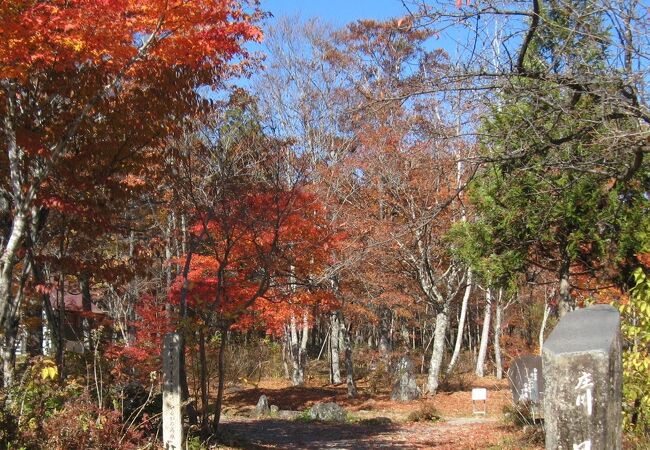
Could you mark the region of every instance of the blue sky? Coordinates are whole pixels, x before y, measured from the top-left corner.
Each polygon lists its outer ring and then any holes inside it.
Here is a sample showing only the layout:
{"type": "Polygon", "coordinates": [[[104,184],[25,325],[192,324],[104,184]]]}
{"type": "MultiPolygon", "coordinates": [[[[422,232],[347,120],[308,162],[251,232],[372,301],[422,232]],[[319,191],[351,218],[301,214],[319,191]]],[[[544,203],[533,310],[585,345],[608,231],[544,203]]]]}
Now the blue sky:
{"type": "Polygon", "coordinates": [[[261,0],[261,8],[272,13],[275,17],[300,15],[304,19],[319,17],[335,25],[344,25],[349,22],[360,19],[374,19],[378,20],[407,15],[407,12],[402,4],[401,0],[261,0]]]}

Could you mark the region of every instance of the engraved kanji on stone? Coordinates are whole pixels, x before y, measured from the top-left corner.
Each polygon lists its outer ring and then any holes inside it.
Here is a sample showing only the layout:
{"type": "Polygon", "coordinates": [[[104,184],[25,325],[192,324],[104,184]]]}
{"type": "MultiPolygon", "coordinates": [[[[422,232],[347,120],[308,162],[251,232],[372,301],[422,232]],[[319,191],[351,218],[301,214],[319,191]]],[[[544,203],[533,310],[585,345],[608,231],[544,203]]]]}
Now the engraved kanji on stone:
{"type": "Polygon", "coordinates": [[[579,378],[575,388],[579,392],[576,397],[575,405],[584,407],[588,415],[592,415],[592,392],[594,385],[592,377],[590,373],[583,371],[581,376],[579,378]]]}

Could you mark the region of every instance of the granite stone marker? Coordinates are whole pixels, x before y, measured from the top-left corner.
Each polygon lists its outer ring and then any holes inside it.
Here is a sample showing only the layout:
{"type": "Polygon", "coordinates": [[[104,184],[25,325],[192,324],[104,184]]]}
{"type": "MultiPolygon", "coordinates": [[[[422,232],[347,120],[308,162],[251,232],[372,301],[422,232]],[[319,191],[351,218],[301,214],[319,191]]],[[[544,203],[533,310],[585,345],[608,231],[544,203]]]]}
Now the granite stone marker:
{"type": "Polygon", "coordinates": [[[524,355],[513,360],[510,365],[508,372],[508,378],[514,403],[528,403],[531,407],[531,411],[535,414],[539,414],[542,407],[544,387],[544,380],[542,368],[542,357],[534,355],[524,355]]]}
{"type": "Polygon", "coordinates": [[[393,386],[391,394],[391,400],[404,401],[408,401],[417,399],[421,396],[421,391],[417,385],[417,381],[414,372],[414,368],[410,359],[406,357],[402,357],[398,363],[396,369],[396,374],[397,378],[393,386]]]}
{"type": "Polygon", "coordinates": [[[255,407],[254,411],[254,415],[257,416],[265,416],[269,414],[270,413],[270,409],[268,400],[267,396],[262,394],[259,399],[255,407]]]}
{"type": "Polygon", "coordinates": [[[163,354],[163,444],[165,450],[182,450],[183,438],[182,416],[181,407],[182,403],[180,385],[180,367],[179,363],[180,351],[180,335],[177,333],[168,333],[164,335],[163,354]]]}
{"type": "Polygon", "coordinates": [[[544,412],[547,450],[621,450],[621,412],[622,378],[620,319],[618,311],[610,305],[595,305],[588,308],[573,311],[563,317],[544,344],[543,351],[543,374],[545,382],[544,401],[544,412]]]}

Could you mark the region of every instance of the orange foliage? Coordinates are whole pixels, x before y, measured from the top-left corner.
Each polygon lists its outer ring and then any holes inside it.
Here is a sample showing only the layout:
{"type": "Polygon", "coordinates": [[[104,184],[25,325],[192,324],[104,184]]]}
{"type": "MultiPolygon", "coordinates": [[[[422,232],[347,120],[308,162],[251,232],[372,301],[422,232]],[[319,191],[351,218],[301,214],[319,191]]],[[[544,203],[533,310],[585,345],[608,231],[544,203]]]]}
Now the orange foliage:
{"type": "MultiPolygon", "coordinates": [[[[303,192],[248,192],[231,200],[226,214],[211,218],[194,226],[192,230],[197,235],[204,229],[207,233],[206,244],[201,254],[193,256],[188,275],[189,286],[187,300],[188,307],[207,318],[215,314],[232,324],[233,329],[249,329],[262,324],[269,333],[278,333],[291,309],[332,301],[329,295],[309,285],[312,277],[318,276],[330,259],[330,254],[335,244],[335,236],[331,233],[324,220],[323,208],[313,195],[303,192]]],[[[184,279],[180,275],[174,282],[169,295],[173,302],[179,302],[184,279]]]]}
{"type": "Polygon", "coordinates": [[[244,11],[237,1],[227,0],[206,1],[202,0],[55,0],[44,2],[29,0],[9,0],[0,7],[0,34],[4,43],[0,48],[0,67],[4,77],[25,80],[35,71],[50,70],[63,71],[77,68],[79,64],[89,64],[102,67],[108,73],[151,71],[157,66],[175,64],[198,68],[208,64],[219,64],[242,52],[241,40],[261,40],[260,30],[250,24],[252,16],[244,11]],[[146,42],[150,37],[152,47],[147,68],[143,70],[140,66],[128,66],[138,55],[137,44],[146,42]]]}

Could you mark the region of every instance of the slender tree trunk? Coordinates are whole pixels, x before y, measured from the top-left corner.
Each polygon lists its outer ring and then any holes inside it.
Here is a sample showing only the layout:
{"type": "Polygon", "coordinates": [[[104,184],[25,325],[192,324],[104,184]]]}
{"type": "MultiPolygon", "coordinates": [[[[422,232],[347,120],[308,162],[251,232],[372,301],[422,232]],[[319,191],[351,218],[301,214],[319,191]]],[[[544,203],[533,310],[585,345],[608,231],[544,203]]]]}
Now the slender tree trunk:
{"type": "Polygon", "coordinates": [[[558,314],[560,318],[562,317],[575,308],[575,303],[571,295],[570,276],[570,260],[566,250],[562,252],[562,259],[559,271],[559,293],[558,314]]]}
{"type": "Polygon", "coordinates": [[[224,326],[221,330],[221,339],[218,358],[218,374],[219,378],[216,403],[213,424],[214,431],[217,433],[219,429],[224,387],[225,383],[225,352],[228,336],[228,330],[229,326],[224,326]]]}
{"type": "Polygon", "coordinates": [[[499,381],[503,376],[503,367],[501,357],[501,350],[500,343],[502,320],[503,306],[502,301],[503,289],[501,288],[498,293],[496,300],[495,312],[494,331],[494,353],[495,361],[496,377],[499,381]]]}
{"type": "Polygon", "coordinates": [[[19,316],[17,311],[21,309],[21,304],[24,298],[25,289],[25,285],[31,271],[31,265],[27,263],[23,265],[22,273],[19,280],[16,295],[14,299],[15,303],[13,306],[14,310],[10,311],[11,321],[5,321],[4,326],[2,330],[4,335],[2,345],[3,373],[3,381],[4,387],[9,387],[13,384],[15,367],[16,353],[16,346],[18,338],[19,326],[19,316]]]}
{"type": "Polygon", "coordinates": [[[199,350],[200,372],[201,409],[201,432],[206,438],[209,431],[208,403],[209,395],[209,389],[207,371],[207,364],[205,344],[205,336],[202,326],[199,330],[199,350]]]}
{"type": "Polygon", "coordinates": [[[295,315],[292,314],[290,322],[290,348],[292,364],[292,373],[291,378],[293,386],[300,386],[304,384],[305,378],[305,368],[306,360],[302,345],[299,339],[299,333],[297,327],[295,315]]]}
{"type": "Polygon", "coordinates": [[[58,328],[55,359],[60,378],[65,380],[64,363],[65,337],[65,325],[66,321],[65,302],[65,286],[63,273],[59,273],[58,297],[57,295],[58,322],[57,320],[58,328]]]}
{"type": "Polygon", "coordinates": [[[491,316],[491,312],[492,292],[491,288],[486,288],[486,301],[484,313],[484,318],[478,355],[475,372],[477,376],[482,377],[484,376],[484,369],[487,352],[489,336],[491,316]]]}
{"type": "Polygon", "coordinates": [[[538,340],[539,338],[539,354],[541,355],[542,354],[544,338],[545,330],[547,321],[550,314],[550,307],[547,302],[545,297],[545,299],[544,312],[542,322],[540,328],[539,335],[538,340]]]}
{"type": "Polygon", "coordinates": [[[410,332],[406,323],[402,323],[401,326],[401,331],[400,331],[403,344],[404,348],[408,349],[410,345],[410,332]]]}
{"type": "Polygon", "coordinates": [[[339,318],[338,312],[334,312],[330,314],[330,323],[331,327],[330,342],[330,383],[337,384],[341,382],[340,368],[339,357],[340,353],[339,342],[339,337],[341,325],[339,318]]]}
{"type": "Polygon", "coordinates": [[[345,321],[341,319],[341,323],[342,325],[341,330],[344,340],[344,348],[346,372],[347,394],[349,398],[353,398],[358,395],[356,385],[354,379],[354,370],[352,346],[349,329],[345,325],[345,321]]]}
{"type": "Polygon", "coordinates": [[[43,354],[43,309],[40,300],[40,296],[30,301],[29,309],[25,313],[30,323],[26,324],[26,348],[27,354],[32,357],[38,356],[43,354]]]}
{"type": "Polygon", "coordinates": [[[15,368],[16,354],[16,343],[18,331],[18,320],[16,318],[10,322],[6,321],[5,323],[3,340],[2,345],[3,377],[3,386],[6,388],[13,386],[15,368]]]}
{"type": "MultiPolygon", "coordinates": [[[[187,374],[187,368],[185,352],[186,350],[186,331],[181,329],[179,348],[179,367],[180,377],[181,397],[184,403],[190,398],[187,374]]],[[[188,314],[187,307],[187,296],[189,288],[189,283],[188,276],[191,265],[191,261],[193,256],[193,249],[190,241],[189,247],[189,251],[186,255],[182,273],[183,281],[180,298],[180,316],[183,323],[187,318],[188,314]]],[[[195,425],[198,423],[198,416],[195,403],[190,402],[185,408],[190,424],[195,425]]],[[[201,361],[201,370],[206,369],[205,361],[201,361]]]]}
{"type": "Polygon", "coordinates": [[[303,321],[301,341],[300,350],[302,355],[303,367],[303,373],[304,375],[307,365],[307,349],[309,337],[309,325],[307,312],[303,312],[303,321]]]}
{"type": "Polygon", "coordinates": [[[289,371],[288,363],[287,361],[291,359],[290,356],[291,341],[290,338],[290,332],[285,325],[285,330],[284,337],[282,343],[282,364],[285,377],[287,380],[291,380],[291,375],[289,371]]]}
{"type": "Polygon", "coordinates": [[[83,344],[85,349],[89,351],[92,349],[91,328],[91,320],[90,316],[92,312],[92,300],[90,288],[89,277],[87,273],[83,273],[79,275],[79,281],[82,297],[82,310],[83,314],[82,318],[82,322],[83,344]]]}
{"type": "Polygon", "coordinates": [[[389,335],[390,331],[390,320],[391,312],[386,308],[382,307],[380,311],[379,331],[378,346],[379,351],[382,358],[387,359],[390,351],[392,350],[391,345],[391,340],[389,335]]]}
{"type": "Polygon", "coordinates": [[[438,389],[441,367],[445,349],[445,340],[446,332],[449,320],[448,313],[448,303],[446,302],[441,311],[439,311],[436,317],[436,322],[433,341],[433,348],[430,363],[427,384],[427,390],[430,395],[434,395],[438,389]]]}
{"type": "Polygon", "coordinates": [[[27,222],[25,215],[17,212],[13,220],[11,234],[0,260],[0,328],[4,328],[5,322],[13,320],[17,310],[14,303],[16,300],[12,291],[12,287],[13,275],[16,262],[15,258],[18,251],[19,245],[22,241],[24,236],[27,222]]]}
{"type": "MultiPolygon", "coordinates": [[[[57,314],[55,312],[51,300],[50,293],[44,293],[40,296],[42,308],[45,314],[45,322],[44,326],[47,328],[49,335],[49,352],[51,355],[51,348],[52,342],[58,342],[58,331],[59,331],[57,314]]],[[[28,255],[33,272],[35,282],[40,285],[45,285],[46,275],[44,272],[44,268],[34,260],[31,250],[28,255]]]]}
{"type": "Polygon", "coordinates": [[[412,330],[412,345],[411,349],[414,351],[416,350],[417,340],[417,336],[416,329],[415,325],[413,325],[412,330]]]}
{"type": "Polygon", "coordinates": [[[462,301],[457,333],[453,353],[449,364],[446,371],[447,374],[452,374],[459,357],[463,339],[463,334],[467,311],[468,302],[471,294],[472,280],[473,275],[472,271],[469,267],[467,273],[467,285],[466,285],[462,301]]]}

